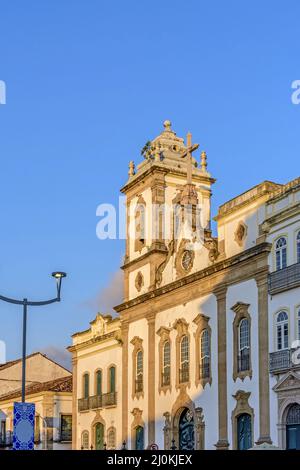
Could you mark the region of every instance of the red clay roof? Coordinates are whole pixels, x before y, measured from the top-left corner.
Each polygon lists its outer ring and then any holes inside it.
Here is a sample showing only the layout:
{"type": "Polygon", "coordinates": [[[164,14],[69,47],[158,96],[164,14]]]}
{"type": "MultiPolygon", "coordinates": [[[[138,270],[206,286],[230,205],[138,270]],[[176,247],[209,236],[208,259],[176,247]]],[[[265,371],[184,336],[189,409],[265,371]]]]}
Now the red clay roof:
{"type": "MultiPolygon", "coordinates": [[[[65,377],[42,383],[37,382],[26,387],[26,394],[27,396],[32,394],[49,391],[54,392],[72,392],[72,376],[68,377],[65,377]]],[[[21,396],[21,389],[19,389],[0,396],[0,401],[3,401],[9,399],[17,398],[21,396]]]]}

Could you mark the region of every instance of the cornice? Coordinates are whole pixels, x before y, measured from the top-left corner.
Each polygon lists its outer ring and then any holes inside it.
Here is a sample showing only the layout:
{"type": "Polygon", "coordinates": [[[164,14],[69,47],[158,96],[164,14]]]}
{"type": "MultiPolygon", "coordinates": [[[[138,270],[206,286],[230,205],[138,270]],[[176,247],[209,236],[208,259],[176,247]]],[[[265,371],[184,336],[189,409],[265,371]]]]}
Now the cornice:
{"type": "MultiPolygon", "coordinates": [[[[140,173],[138,173],[131,178],[121,189],[121,192],[126,194],[130,189],[138,183],[142,182],[146,178],[155,172],[166,174],[171,174],[177,176],[182,176],[186,177],[186,170],[181,169],[174,167],[168,167],[163,165],[156,162],[152,162],[149,167],[140,173]]],[[[202,182],[207,182],[211,184],[215,183],[215,179],[209,176],[198,174],[193,171],[193,181],[202,182]]]]}
{"type": "MultiPolygon", "coordinates": [[[[118,313],[154,298],[158,297],[174,290],[195,282],[202,279],[205,279],[240,263],[246,262],[260,255],[268,255],[271,250],[272,244],[264,242],[249,249],[237,255],[214,264],[202,270],[163,286],[134,298],[116,306],[114,309],[118,313]]],[[[224,289],[224,286],[219,286],[223,289],[224,289]]]]}
{"type": "Polygon", "coordinates": [[[103,340],[104,341],[111,339],[115,339],[117,343],[120,343],[120,339],[119,335],[121,330],[121,327],[120,329],[106,334],[104,335],[91,338],[89,340],[67,347],[67,350],[72,353],[79,350],[83,349],[89,346],[99,344],[103,344],[103,340]]]}

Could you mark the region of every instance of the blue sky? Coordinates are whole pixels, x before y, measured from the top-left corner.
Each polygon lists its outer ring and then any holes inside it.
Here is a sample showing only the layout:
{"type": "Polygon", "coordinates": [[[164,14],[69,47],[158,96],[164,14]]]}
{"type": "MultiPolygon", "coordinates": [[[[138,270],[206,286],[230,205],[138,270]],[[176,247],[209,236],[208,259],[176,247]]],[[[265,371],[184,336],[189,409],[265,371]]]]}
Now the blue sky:
{"type": "MultiPolygon", "coordinates": [[[[207,2],[201,1],[125,1],[80,0],[16,1],[0,0],[0,77],[7,85],[7,105],[0,105],[0,203],[1,219],[0,242],[0,292],[5,295],[35,299],[51,297],[55,287],[49,273],[58,268],[67,271],[68,277],[63,286],[63,302],[49,307],[30,309],[28,329],[28,352],[45,349],[56,353],[69,344],[71,333],[86,328],[98,309],[106,310],[118,299],[120,278],[117,274],[124,250],[123,241],[99,241],[96,236],[96,206],[103,202],[117,204],[120,186],[126,181],[129,160],[139,161],[143,143],[159,134],[164,119],[170,119],[178,135],[184,136],[189,129],[208,155],[209,170],[218,180],[214,188],[213,211],[222,203],[265,179],[282,183],[299,176],[300,126],[300,107],[291,103],[291,83],[300,77],[298,49],[300,2],[262,1],[243,2],[236,0],[207,2]]],[[[9,360],[21,354],[21,312],[18,307],[0,303],[0,339],[6,340],[9,360]]]]}

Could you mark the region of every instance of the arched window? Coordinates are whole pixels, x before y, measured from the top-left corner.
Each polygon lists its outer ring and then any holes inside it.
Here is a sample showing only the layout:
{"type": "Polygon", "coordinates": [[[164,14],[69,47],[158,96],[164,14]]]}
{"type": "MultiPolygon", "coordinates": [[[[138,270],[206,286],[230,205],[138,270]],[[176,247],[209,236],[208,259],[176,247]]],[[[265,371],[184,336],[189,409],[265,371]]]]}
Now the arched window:
{"type": "Polygon", "coordinates": [[[170,363],[171,365],[170,358],[170,342],[168,341],[166,341],[163,346],[163,370],[162,385],[165,386],[170,385],[170,363]]]}
{"type": "Polygon", "coordinates": [[[137,426],[135,429],[135,449],[138,450],[144,450],[144,428],[141,426],[137,426]]]}
{"type": "Polygon", "coordinates": [[[237,419],[237,429],[238,443],[237,441],[238,446],[238,450],[247,450],[252,447],[252,422],[251,417],[249,414],[245,413],[240,415],[239,415],[237,419]]]}
{"type": "Polygon", "coordinates": [[[200,377],[202,378],[206,378],[210,377],[210,335],[209,331],[206,329],[202,332],[200,342],[201,340],[200,347],[200,377]]]}
{"type": "Polygon", "coordinates": [[[86,430],[82,432],[81,439],[81,446],[82,450],[89,450],[89,432],[86,430]]]}
{"type": "Polygon", "coordinates": [[[288,317],[288,316],[287,312],[283,311],[281,311],[281,312],[277,314],[276,323],[277,345],[277,350],[281,350],[286,349],[288,348],[289,340],[288,317]]]}
{"type": "Polygon", "coordinates": [[[87,399],[88,397],[89,399],[89,374],[87,373],[86,372],[83,376],[83,398],[87,399]]]}
{"type": "Polygon", "coordinates": [[[136,355],[136,392],[142,392],[143,390],[143,352],[140,350],[139,350],[136,355]]]}
{"type": "Polygon", "coordinates": [[[249,319],[244,318],[240,321],[239,328],[239,350],[238,371],[246,371],[250,369],[250,328],[249,319]]]}
{"type": "Polygon", "coordinates": [[[145,246],[146,238],[145,228],[146,220],[146,205],[144,199],[141,197],[139,197],[135,210],[135,251],[139,251],[145,246]]]}
{"type": "Polygon", "coordinates": [[[284,269],[287,265],[287,241],[285,237],[282,237],[277,240],[275,249],[276,261],[276,270],[284,269]]]}
{"type": "Polygon", "coordinates": [[[115,393],[116,389],[115,385],[116,379],[116,370],[115,366],[111,366],[109,369],[109,389],[110,393],[115,393]]]}
{"type": "Polygon", "coordinates": [[[300,230],[297,235],[296,241],[297,247],[296,246],[297,250],[297,263],[300,263],[300,230]]]}
{"type": "Polygon", "coordinates": [[[107,441],[108,449],[115,449],[116,447],[116,429],[114,427],[110,427],[107,434],[107,441]]]}
{"type": "Polygon", "coordinates": [[[96,372],[96,395],[98,396],[102,395],[102,372],[103,371],[99,370],[97,371],[96,372]]]}
{"type": "Polygon", "coordinates": [[[186,335],[182,337],[180,347],[180,368],[181,366],[180,373],[180,383],[187,382],[189,381],[189,342],[188,335],[187,337],[186,335]]]}

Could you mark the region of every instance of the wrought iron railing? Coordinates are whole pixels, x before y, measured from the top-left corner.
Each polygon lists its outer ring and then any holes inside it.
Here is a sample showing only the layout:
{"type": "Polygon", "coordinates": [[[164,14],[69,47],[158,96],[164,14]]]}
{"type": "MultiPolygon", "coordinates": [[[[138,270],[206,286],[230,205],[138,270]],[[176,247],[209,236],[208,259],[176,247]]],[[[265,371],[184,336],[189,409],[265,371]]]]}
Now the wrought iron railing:
{"type": "Polygon", "coordinates": [[[117,396],[116,392],[108,392],[110,393],[103,394],[102,397],[102,407],[104,407],[113,406],[117,404],[117,396]]]}
{"type": "Polygon", "coordinates": [[[291,350],[289,349],[284,349],[286,350],[282,350],[270,353],[269,358],[269,370],[272,374],[273,373],[279,372],[283,370],[289,369],[293,366],[291,359],[291,350]]]}
{"type": "Polygon", "coordinates": [[[179,369],[179,383],[185,383],[189,381],[189,369],[187,368],[181,368],[183,369],[179,369]]]}
{"type": "Polygon", "coordinates": [[[89,398],[82,398],[78,400],[78,410],[79,412],[89,410],[89,398]]]}
{"type": "Polygon", "coordinates": [[[300,262],[274,272],[269,275],[269,293],[272,295],[300,286],[300,262]]]}
{"type": "Polygon", "coordinates": [[[248,352],[238,356],[238,372],[247,371],[251,370],[250,369],[250,356],[249,352],[248,352]]]}
{"type": "Polygon", "coordinates": [[[110,392],[108,393],[99,395],[91,396],[88,398],[83,398],[78,400],[78,411],[85,411],[91,409],[96,409],[111,406],[113,406],[117,404],[117,393],[115,392],[110,392]]]}

